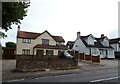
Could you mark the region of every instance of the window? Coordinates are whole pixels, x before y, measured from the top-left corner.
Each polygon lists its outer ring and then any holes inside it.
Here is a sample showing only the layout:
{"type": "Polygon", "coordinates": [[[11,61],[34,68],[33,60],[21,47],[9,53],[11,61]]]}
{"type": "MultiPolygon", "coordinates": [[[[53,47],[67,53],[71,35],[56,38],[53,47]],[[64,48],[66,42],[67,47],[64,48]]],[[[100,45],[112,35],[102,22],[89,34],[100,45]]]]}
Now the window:
{"type": "Polygon", "coordinates": [[[42,39],[42,44],[45,44],[49,45],[49,40],[47,39],[42,39]]]}
{"type": "Polygon", "coordinates": [[[58,42],[55,44],[60,45],[64,45],[64,43],[62,42],[58,42]]]}
{"type": "Polygon", "coordinates": [[[23,43],[31,43],[31,39],[29,39],[23,38],[23,43]]]}
{"type": "Polygon", "coordinates": [[[109,52],[109,55],[113,55],[113,51],[111,50],[107,51],[109,52]]]}
{"type": "Polygon", "coordinates": [[[59,54],[64,53],[64,51],[58,51],[58,55],[61,55],[59,54]]]}
{"type": "Polygon", "coordinates": [[[95,49],[92,49],[92,54],[98,54],[98,53],[97,49],[93,48],[95,49]]]}
{"type": "Polygon", "coordinates": [[[23,49],[22,52],[22,54],[26,55],[30,55],[30,50],[28,49],[23,49]]]}
{"type": "Polygon", "coordinates": [[[104,53],[104,51],[102,50],[100,50],[100,55],[103,55],[104,53]]]}
{"type": "Polygon", "coordinates": [[[46,55],[53,55],[53,50],[46,50],[46,55]]]}

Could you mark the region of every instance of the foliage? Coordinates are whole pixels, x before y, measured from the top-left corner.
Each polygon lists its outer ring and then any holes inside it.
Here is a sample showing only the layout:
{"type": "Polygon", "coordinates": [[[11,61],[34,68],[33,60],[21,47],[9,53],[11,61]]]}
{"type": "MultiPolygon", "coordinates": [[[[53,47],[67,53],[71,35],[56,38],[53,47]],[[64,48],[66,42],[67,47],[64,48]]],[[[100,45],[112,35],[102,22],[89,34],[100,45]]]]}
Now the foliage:
{"type": "Polygon", "coordinates": [[[4,35],[6,34],[0,31],[0,39],[6,37],[8,36],[6,35],[4,35]]]}
{"type": "Polygon", "coordinates": [[[6,42],[6,47],[11,48],[16,48],[16,44],[13,42],[6,42]]]}
{"type": "Polygon", "coordinates": [[[26,12],[27,14],[27,9],[30,5],[30,2],[26,1],[22,2],[2,2],[2,29],[6,31],[10,29],[11,29],[11,25],[13,24],[17,24],[16,25],[21,23],[20,20],[23,20],[25,16],[27,16],[26,12]]]}

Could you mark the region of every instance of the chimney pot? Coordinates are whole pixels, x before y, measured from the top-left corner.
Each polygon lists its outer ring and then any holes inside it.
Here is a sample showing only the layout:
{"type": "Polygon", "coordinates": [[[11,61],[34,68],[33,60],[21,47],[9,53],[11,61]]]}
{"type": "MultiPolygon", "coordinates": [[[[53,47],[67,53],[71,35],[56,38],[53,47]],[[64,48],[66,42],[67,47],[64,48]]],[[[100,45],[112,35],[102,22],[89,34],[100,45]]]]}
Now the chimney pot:
{"type": "Polygon", "coordinates": [[[20,25],[18,25],[18,30],[16,31],[20,31],[20,25]]]}
{"type": "Polygon", "coordinates": [[[77,32],[77,38],[80,38],[80,32],[77,32]]]}

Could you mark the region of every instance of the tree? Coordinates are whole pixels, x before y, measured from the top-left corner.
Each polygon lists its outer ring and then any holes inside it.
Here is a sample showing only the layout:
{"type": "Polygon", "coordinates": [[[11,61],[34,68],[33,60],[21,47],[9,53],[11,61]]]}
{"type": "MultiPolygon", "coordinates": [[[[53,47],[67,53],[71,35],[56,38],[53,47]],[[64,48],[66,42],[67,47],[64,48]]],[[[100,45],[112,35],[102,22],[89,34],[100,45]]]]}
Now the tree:
{"type": "Polygon", "coordinates": [[[11,29],[11,25],[14,24],[20,24],[21,23],[20,20],[23,20],[25,16],[27,16],[26,12],[27,14],[27,9],[30,5],[30,2],[26,1],[22,2],[2,2],[2,29],[6,30],[6,31],[10,29],[11,29]]]}
{"type": "Polygon", "coordinates": [[[13,42],[6,42],[6,47],[11,48],[16,48],[16,44],[13,42]]]}

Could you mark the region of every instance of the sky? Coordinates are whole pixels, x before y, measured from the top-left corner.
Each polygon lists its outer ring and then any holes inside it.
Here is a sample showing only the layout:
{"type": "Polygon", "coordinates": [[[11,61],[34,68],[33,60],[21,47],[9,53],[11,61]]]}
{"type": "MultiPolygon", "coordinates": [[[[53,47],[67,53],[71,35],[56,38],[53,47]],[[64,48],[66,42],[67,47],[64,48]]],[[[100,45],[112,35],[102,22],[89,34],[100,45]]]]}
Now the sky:
{"type": "MultiPolygon", "coordinates": [[[[28,9],[27,15],[21,22],[20,29],[21,31],[25,31],[41,33],[45,31],[46,30],[52,34],[52,35],[61,36],[65,39],[66,43],[68,41],[73,41],[76,39],[77,35],[76,33],[79,31],[83,37],[85,35],[91,34],[96,37],[100,37],[101,34],[103,34],[109,38],[117,38],[118,36],[118,4],[119,0],[31,0],[30,6],[28,9]]],[[[12,29],[7,32],[6,31],[7,36],[8,37],[4,39],[0,39],[1,41],[2,46],[5,46],[5,42],[11,41],[16,43],[17,27],[16,25],[12,25],[12,29]]]]}

